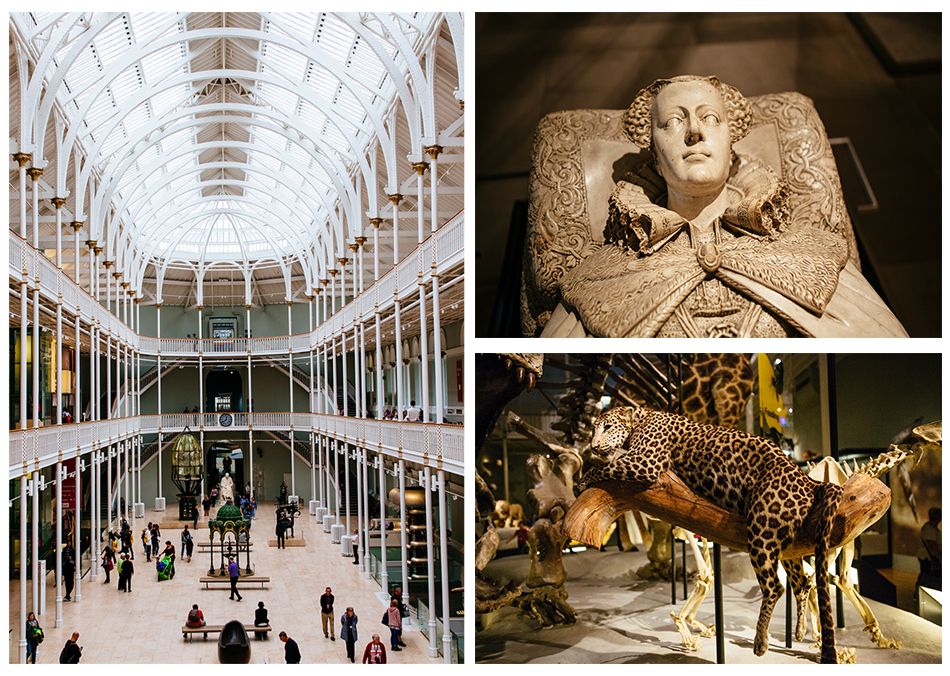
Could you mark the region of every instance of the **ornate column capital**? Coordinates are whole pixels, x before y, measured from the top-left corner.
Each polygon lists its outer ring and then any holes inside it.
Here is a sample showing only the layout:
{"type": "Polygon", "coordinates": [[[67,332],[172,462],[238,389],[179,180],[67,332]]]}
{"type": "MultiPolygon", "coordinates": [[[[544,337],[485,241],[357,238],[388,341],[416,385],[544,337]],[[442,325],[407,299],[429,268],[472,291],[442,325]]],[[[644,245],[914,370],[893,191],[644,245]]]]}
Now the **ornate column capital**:
{"type": "Polygon", "coordinates": [[[65,204],[68,198],[62,197],[54,197],[49,199],[53,205],[57,209],[61,209],[65,204]]]}
{"type": "Polygon", "coordinates": [[[365,243],[367,240],[367,238],[363,236],[359,236],[355,238],[355,243],[357,247],[358,248],[362,247],[365,243]]]}
{"type": "Polygon", "coordinates": [[[394,206],[398,206],[403,199],[404,195],[397,193],[387,195],[388,199],[394,206]]]}
{"type": "Polygon", "coordinates": [[[25,167],[32,159],[31,153],[16,152],[12,155],[13,159],[17,162],[20,168],[25,167]]]}
{"type": "Polygon", "coordinates": [[[344,269],[349,260],[345,257],[342,257],[337,259],[337,260],[341,265],[344,269]]]}
{"type": "Polygon", "coordinates": [[[369,223],[376,229],[378,230],[383,220],[382,218],[378,217],[373,217],[369,219],[369,223]]]}
{"type": "Polygon", "coordinates": [[[436,160],[439,154],[441,154],[444,150],[442,146],[436,144],[432,144],[434,145],[425,146],[423,150],[432,160],[436,160]]]}
{"type": "Polygon", "coordinates": [[[424,175],[425,171],[428,169],[429,165],[427,162],[414,162],[411,166],[416,173],[420,176],[424,175]]]}
{"type": "Polygon", "coordinates": [[[244,307],[247,311],[248,310],[252,309],[253,305],[251,304],[245,304],[244,307]]]}
{"type": "Polygon", "coordinates": [[[359,244],[355,241],[353,242],[348,244],[348,248],[353,252],[355,253],[357,252],[359,248],[359,244]]]}
{"type": "Polygon", "coordinates": [[[200,312],[203,311],[204,307],[202,304],[198,304],[200,305],[196,305],[196,310],[200,312]]]}
{"type": "Polygon", "coordinates": [[[71,221],[69,225],[77,232],[83,227],[84,223],[83,221],[76,220],[72,221],[71,221]]]}
{"type": "Polygon", "coordinates": [[[102,252],[103,248],[97,244],[95,244],[93,248],[94,252],[97,256],[102,252]]]}
{"type": "Polygon", "coordinates": [[[32,181],[36,182],[43,174],[43,169],[35,167],[30,167],[27,171],[32,181]]]}

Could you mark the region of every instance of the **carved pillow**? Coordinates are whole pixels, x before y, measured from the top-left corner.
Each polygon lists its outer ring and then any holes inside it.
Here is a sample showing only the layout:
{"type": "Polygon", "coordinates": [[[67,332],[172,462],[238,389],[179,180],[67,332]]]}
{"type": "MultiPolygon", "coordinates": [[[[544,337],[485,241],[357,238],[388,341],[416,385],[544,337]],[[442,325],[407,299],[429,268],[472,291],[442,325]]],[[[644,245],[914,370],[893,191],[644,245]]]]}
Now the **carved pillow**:
{"type": "MultiPolygon", "coordinates": [[[[551,113],[543,118],[536,129],[533,149],[527,236],[522,276],[521,305],[522,334],[538,335],[557,303],[557,287],[560,277],[602,243],[610,194],[618,180],[640,163],[648,162],[651,157],[628,140],[622,131],[623,110],[576,110],[551,113]]],[[[754,110],[754,123],[747,136],[734,145],[735,152],[753,157],[773,168],[787,184],[791,214],[790,229],[817,228],[844,233],[849,242],[851,261],[859,265],[853,230],[845,205],[829,140],[812,101],[800,93],[790,92],[748,98],[754,110]]]]}

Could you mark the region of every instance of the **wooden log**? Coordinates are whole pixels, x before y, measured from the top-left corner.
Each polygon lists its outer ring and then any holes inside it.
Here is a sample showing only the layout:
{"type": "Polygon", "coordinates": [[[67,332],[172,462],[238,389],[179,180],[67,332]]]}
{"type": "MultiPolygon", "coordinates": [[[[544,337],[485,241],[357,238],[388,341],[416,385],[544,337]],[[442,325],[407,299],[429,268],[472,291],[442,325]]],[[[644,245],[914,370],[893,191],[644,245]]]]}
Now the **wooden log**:
{"type": "MultiPolygon", "coordinates": [[[[701,535],[724,546],[741,551],[749,550],[746,522],[744,516],[726,511],[694,493],[673,472],[666,472],[654,486],[640,491],[635,484],[617,481],[598,482],[581,493],[568,511],[563,523],[565,533],[575,540],[591,546],[600,546],[610,525],[627,510],[638,510],[701,535]]],[[[890,504],[890,489],[880,481],[861,472],[849,478],[842,488],[844,492],[832,526],[831,547],[837,547],[850,542],[884,515],[890,504]]],[[[810,514],[793,543],[782,552],[781,559],[793,559],[814,553],[814,516],[810,514]]]]}

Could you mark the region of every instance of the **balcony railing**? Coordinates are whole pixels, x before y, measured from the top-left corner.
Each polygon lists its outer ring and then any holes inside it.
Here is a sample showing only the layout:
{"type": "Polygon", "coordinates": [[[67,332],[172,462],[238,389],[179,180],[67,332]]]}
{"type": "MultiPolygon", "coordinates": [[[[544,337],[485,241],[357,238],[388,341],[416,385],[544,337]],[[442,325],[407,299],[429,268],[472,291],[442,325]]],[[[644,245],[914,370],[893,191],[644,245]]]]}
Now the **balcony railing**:
{"type": "Polygon", "coordinates": [[[138,434],[175,434],[187,428],[194,432],[240,431],[259,430],[305,433],[312,432],[352,444],[357,444],[374,452],[463,475],[464,471],[464,432],[462,426],[442,424],[376,420],[324,414],[288,412],[168,413],[9,431],[10,479],[105,445],[121,441],[138,434]]]}
{"type": "Polygon", "coordinates": [[[464,261],[464,212],[459,212],[361,294],[312,331],[288,336],[222,339],[162,338],[138,335],[78,285],[41,251],[35,249],[15,232],[10,231],[9,275],[12,282],[17,283],[26,276],[31,287],[38,281],[40,294],[54,303],[61,292],[64,311],[69,314],[79,314],[85,322],[98,321],[102,330],[148,355],[228,357],[252,355],[297,354],[305,353],[352,326],[355,321],[368,321],[374,315],[378,303],[380,313],[393,308],[395,295],[403,299],[416,292],[420,272],[425,283],[431,281],[433,253],[436,258],[436,271],[442,275],[464,261]]]}

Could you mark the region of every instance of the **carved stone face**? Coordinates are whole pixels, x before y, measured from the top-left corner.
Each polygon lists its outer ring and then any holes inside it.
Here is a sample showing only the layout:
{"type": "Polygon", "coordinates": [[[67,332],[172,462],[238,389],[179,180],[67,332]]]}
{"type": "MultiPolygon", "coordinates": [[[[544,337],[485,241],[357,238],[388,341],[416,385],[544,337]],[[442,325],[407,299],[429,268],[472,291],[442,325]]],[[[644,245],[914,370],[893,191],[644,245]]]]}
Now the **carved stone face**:
{"type": "Polygon", "coordinates": [[[728,179],[731,157],[731,143],[726,108],[718,89],[708,82],[697,80],[669,83],[656,94],[652,113],[652,134],[658,170],[665,180],[669,190],[693,197],[701,197],[719,192],[728,179]]]}

